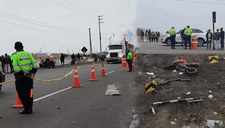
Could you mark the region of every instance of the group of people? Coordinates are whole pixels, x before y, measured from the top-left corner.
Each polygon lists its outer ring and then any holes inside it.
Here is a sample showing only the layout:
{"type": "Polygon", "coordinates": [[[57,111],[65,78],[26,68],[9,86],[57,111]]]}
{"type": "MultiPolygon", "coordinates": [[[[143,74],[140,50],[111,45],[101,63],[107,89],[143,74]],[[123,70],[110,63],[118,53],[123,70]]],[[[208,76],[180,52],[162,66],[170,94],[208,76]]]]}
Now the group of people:
{"type": "MultiPolygon", "coordinates": [[[[219,29],[217,29],[217,32],[213,35],[210,29],[207,31],[206,36],[207,45],[207,49],[211,49],[211,44],[214,39],[215,42],[215,46],[213,43],[213,48],[214,50],[217,45],[218,47],[217,46],[218,50],[221,46],[221,50],[224,50],[224,32],[222,27],[219,32],[219,29]]],[[[182,42],[181,44],[182,46],[185,45],[185,49],[187,49],[187,44],[189,44],[189,49],[191,49],[191,35],[193,31],[192,30],[188,24],[187,28],[185,28],[181,31],[180,35],[181,35],[182,42]]],[[[175,49],[175,45],[176,31],[174,28],[175,27],[172,27],[169,32],[170,36],[171,45],[171,49],[175,49]]]]}
{"type": "Polygon", "coordinates": [[[148,30],[146,30],[145,33],[145,37],[151,42],[158,42],[158,40],[160,36],[160,32],[158,31],[153,32],[155,31],[151,31],[151,29],[148,30]]]}
{"type": "Polygon", "coordinates": [[[13,73],[14,72],[12,62],[9,55],[6,53],[4,57],[4,55],[0,56],[0,61],[2,65],[2,72],[7,73],[13,73]],[[9,69],[10,67],[10,71],[9,69]]]}
{"type": "Polygon", "coordinates": [[[151,42],[158,42],[158,40],[160,36],[160,32],[158,31],[153,32],[155,31],[151,31],[151,29],[146,30],[145,32],[140,28],[139,27],[136,31],[138,39],[138,41],[143,41],[144,39],[145,38],[151,42]]]}
{"type": "MultiPolygon", "coordinates": [[[[74,55],[76,54],[72,54],[71,56],[72,62],[71,60],[71,65],[75,65],[76,58],[77,58],[79,62],[80,60],[81,56],[78,52],[77,56],[74,55]]],[[[61,61],[62,61],[62,60],[61,59],[61,61]]]]}
{"type": "Polygon", "coordinates": [[[218,28],[217,30],[214,34],[214,36],[209,28],[209,30],[208,30],[206,34],[207,44],[207,49],[211,49],[211,45],[214,38],[215,43],[213,44],[213,48],[214,50],[217,46],[218,49],[221,48],[221,50],[224,50],[224,33],[223,28],[220,28],[220,32],[218,28]]]}
{"type": "MultiPolygon", "coordinates": [[[[185,49],[187,49],[187,42],[189,45],[189,49],[191,49],[191,35],[193,31],[192,30],[188,24],[187,28],[185,28],[181,31],[182,45],[184,44],[185,45],[185,49]]],[[[170,36],[171,45],[171,49],[175,49],[175,45],[176,31],[174,28],[175,27],[172,27],[169,32],[170,36]]]]}

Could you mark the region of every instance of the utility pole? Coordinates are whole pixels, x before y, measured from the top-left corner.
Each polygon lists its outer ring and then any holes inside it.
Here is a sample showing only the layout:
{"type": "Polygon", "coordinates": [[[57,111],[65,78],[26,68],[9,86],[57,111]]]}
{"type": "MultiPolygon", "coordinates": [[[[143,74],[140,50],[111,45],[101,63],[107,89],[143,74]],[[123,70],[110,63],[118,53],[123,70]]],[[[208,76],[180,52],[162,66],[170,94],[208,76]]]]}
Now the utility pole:
{"type": "Polygon", "coordinates": [[[214,12],[216,11],[212,12],[212,16],[213,28],[213,34],[212,38],[213,42],[213,50],[215,50],[214,39],[214,33],[215,35],[214,28],[214,23],[216,23],[216,12],[214,12]]]}
{"type": "Polygon", "coordinates": [[[100,17],[104,17],[102,16],[104,15],[98,16],[99,29],[99,33],[100,45],[100,53],[102,53],[101,40],[101,36],[100,23],[105,23],[100,21],[104,19],[100,17]]]}
{"type": "Polygon", "coordinates": [[[89,27],[89,33],[90,45],[90,56],[92,59],[92,50],[91,37],[91,29],[89,27]]]}

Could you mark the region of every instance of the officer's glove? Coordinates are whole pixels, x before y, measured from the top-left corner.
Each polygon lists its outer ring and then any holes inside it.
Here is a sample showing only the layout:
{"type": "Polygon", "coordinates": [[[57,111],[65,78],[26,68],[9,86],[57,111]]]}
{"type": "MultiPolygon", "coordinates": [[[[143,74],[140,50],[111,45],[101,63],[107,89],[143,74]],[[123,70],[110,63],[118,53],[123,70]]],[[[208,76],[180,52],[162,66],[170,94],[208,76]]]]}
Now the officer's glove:
{"type": "Polygon", "coordinates": [[[34,79],[35,77],[34,73],[33,75],[30,76],[31,79],[34,79]]]}

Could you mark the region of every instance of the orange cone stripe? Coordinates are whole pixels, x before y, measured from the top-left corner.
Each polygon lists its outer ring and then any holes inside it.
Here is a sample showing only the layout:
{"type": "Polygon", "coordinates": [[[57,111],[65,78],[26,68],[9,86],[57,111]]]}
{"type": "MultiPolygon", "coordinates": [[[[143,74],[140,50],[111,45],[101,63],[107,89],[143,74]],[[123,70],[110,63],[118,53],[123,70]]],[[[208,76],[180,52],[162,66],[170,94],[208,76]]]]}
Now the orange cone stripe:
{"type": "Polygon", "coordinates": [[[30,96],[32,99],[33,95],[33,89],[31,89],[30,96]]]}

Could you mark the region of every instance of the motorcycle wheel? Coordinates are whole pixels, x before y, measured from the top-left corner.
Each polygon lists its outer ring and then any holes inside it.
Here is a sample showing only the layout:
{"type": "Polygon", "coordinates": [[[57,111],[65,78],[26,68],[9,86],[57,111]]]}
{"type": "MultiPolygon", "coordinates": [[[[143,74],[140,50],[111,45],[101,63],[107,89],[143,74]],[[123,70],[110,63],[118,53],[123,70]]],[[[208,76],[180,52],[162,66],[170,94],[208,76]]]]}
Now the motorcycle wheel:
{"type": "Polygon", "coordinates": [[[191,67],[188,68],[187,69],[186,67],[185,72],[189,74],[193,74],[197,72],[197,68],[191,67]]]}

